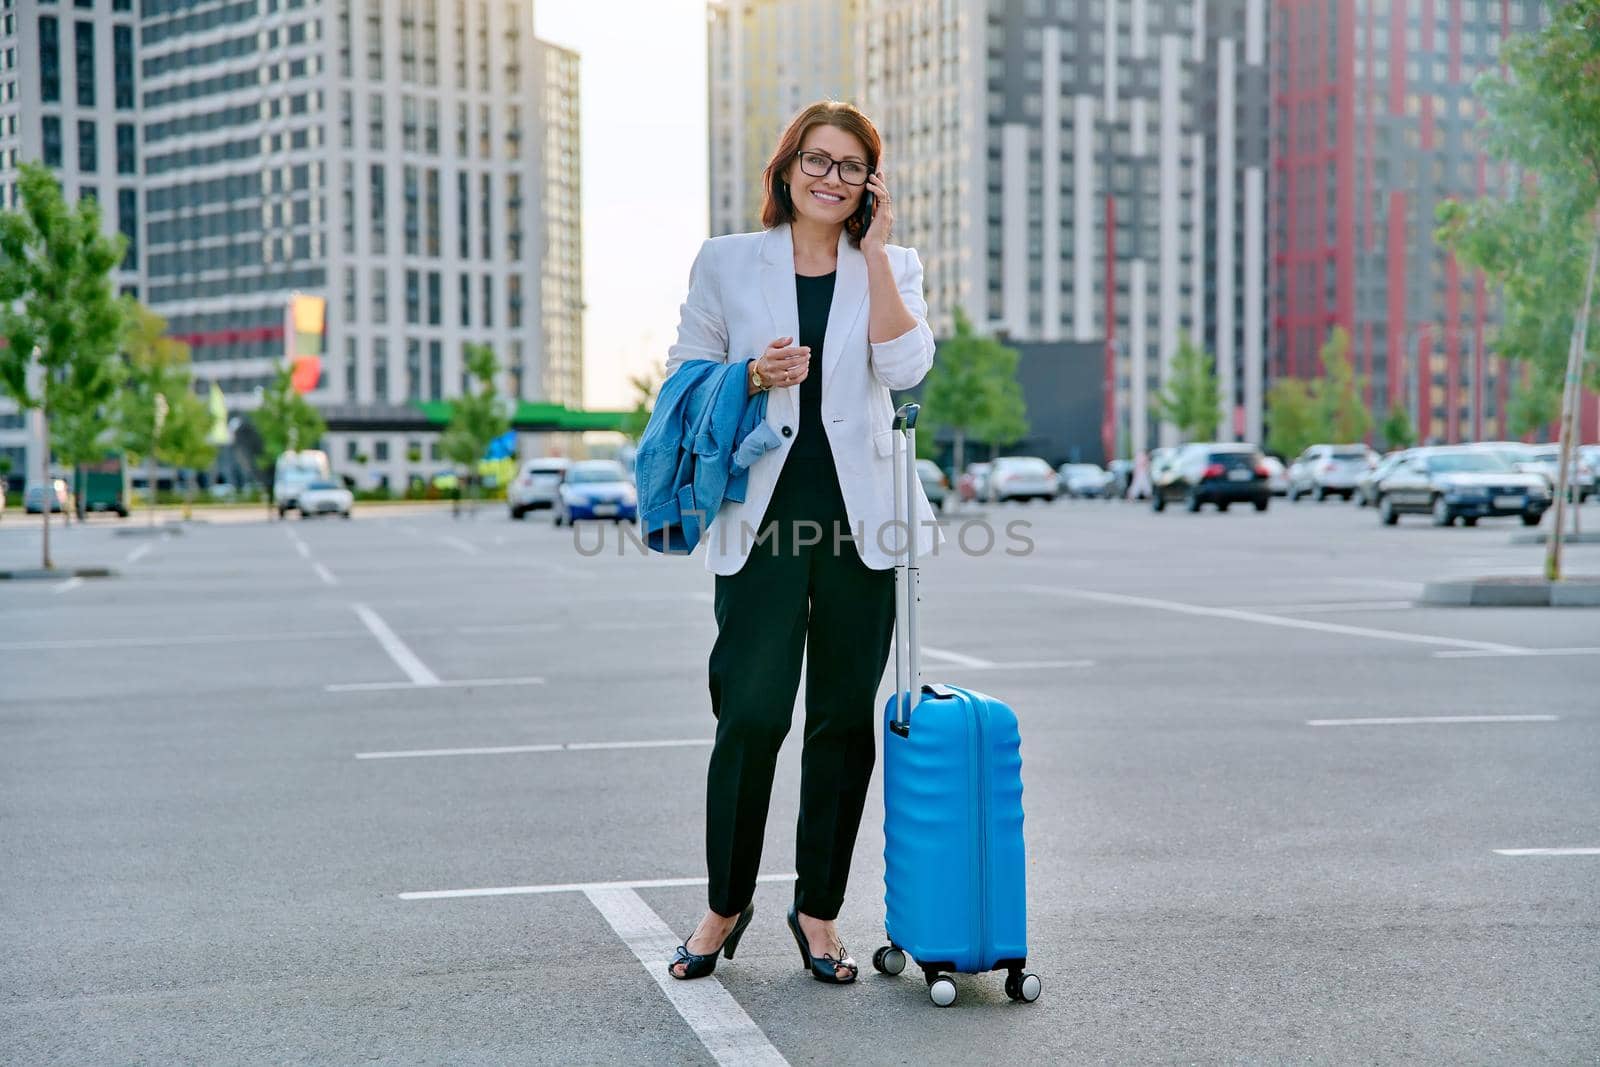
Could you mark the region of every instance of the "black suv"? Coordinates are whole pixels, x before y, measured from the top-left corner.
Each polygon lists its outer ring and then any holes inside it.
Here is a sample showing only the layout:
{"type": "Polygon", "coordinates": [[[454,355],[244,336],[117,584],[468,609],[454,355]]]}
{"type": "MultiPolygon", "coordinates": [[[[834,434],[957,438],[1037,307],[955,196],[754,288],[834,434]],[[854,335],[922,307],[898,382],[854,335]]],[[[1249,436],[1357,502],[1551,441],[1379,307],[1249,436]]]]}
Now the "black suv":
{"type": "Polygon", "coordinates": [[[1251,503],[1257,511],[1267,511],[1270,500],[1269,472],[1258,447],[1248,443],[1208,442],[1185,445],[1154,477],[1152,510],[1163,511],[1168,502],[1183,501],[1190,512],[1197,512],[1204,503],[1214,504],[1223,512],[1233,503],[1251,503]]]}

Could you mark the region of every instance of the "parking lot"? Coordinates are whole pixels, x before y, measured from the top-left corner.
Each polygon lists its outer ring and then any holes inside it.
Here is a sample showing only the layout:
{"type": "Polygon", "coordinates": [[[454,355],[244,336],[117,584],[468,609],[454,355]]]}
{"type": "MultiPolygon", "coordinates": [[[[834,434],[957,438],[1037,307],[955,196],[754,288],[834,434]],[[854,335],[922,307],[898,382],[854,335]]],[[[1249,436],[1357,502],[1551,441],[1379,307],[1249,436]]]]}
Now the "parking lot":
{"type": "MultiPolygon", "coordinates": [[[[948,544],[923,567],[924,677],[1001,695],[1022,721],[1031,967],[1045,983],[1037,1004],[1008,1003],[998,975],[960,978],[957,1004],[934,1009],[915,970],[832,989],[805,976],[784,923],[791,878],[801,730],[792,729],[778,770],[754,926],[711,981],[671,983],[663,961],[703,911],[703,779],[712,731],[705,667],[715,629],[703,559],[644,557],[609,525],[557,530],[540,512],[515,523],[497,506],[456,521],[445,510],[359,511],[354,521],[209,522],[174,537],[120,537],[107,520],[53,534],[58,564],[111,564],[119,577],[71,582],[0,582],[0,987],[0,1061],[16,1063],[195,1062],[744,1063],[1593,1062],[1600,1029],[1600,611],[1418,608],[1426,579],[1539,570],[1543,548],[1511,543],[1516,521],[1437,529],[1422,518],[1383,528],[1373,511],[1335,502],[1192,514],[1120,502],[1064,501],[992,507],[947,527],[948,544]],[[1004,524],[1020,519],[1032,550],[1013,555],[1004,524]]],[[[840,932],[863,965],[882,939],[882,797],[869,798],[840,932]]],[[[10,520],[0,531],[0,566],[37,564],[37,531],[10,520]]],[[[1568,570],[1600,574],[1600,545],[1571,545],[1568,570]]]]}

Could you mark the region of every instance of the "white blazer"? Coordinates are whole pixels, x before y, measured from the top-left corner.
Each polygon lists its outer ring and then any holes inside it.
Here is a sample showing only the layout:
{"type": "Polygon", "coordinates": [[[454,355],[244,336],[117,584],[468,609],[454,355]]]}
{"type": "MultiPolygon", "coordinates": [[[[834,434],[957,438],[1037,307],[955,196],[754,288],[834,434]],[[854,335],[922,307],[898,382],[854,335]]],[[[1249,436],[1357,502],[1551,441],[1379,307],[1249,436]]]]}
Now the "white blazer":
{"type": "MultiPolygon", "coordinates": [[[[917,324],[901,336],[879,343],[868,342],[869,296],[866,260],[841,229],[833,297],[826,328],[820,369],[813,361],[809,373],[822,375],[822,414],[852,532],[862,561],[871,569],[889,569],[904,552],[905,532],[894,524],[893,404],[890,390],[914,388],[932,366],[935,348],[922,289],[923,267],[914,248],[886,245],[897,289],[917,324]]],[[[791,226],[785,222],[769,230],[710,238],[704,242],[691,267],[688,296],[681,306],[677,342],[668,349],[667,376],[688,359],[743,360],[760,356],[774,339],[787,336],[800,340],[791,226]]],[[[765,418],[782,443],[750,467],[745,501],[724,501],[702,540],[707,545],[706,570],[728,576],[742,568],[765,514],[780,472],[800,431],[800,385],[772,388],[765,418]]],[[[919,481],[915,483],[919,556],[928,556],[944,540],[919,481]]],[[[779,533],[778,551],[790,551],[789,531],[779,533]]],[[[821,547],[831,546],[832,531],[824,531],[821,547]]]]}

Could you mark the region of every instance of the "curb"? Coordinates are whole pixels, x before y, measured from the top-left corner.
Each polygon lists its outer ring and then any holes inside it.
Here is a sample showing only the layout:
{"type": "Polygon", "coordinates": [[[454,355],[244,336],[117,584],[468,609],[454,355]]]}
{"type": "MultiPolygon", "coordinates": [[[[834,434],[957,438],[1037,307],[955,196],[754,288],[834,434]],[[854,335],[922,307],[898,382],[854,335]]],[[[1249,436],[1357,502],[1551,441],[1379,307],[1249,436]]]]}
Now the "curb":
{"type": "Polygon", "coordinates": [[[1600,576],[1587,575],[1551,582],[1540,577],[1500,576],[1427,582],[1418,603],[1423,605],[1469,607],[1600,607],[1600,576]]]}
{"type": "Polygon", "coordinates": [[[64,580],[72,578],[104,578],[117,576],[117,572],[105,567],[91,567],[37,569],[0,570],[0,580],[64,580]]]}

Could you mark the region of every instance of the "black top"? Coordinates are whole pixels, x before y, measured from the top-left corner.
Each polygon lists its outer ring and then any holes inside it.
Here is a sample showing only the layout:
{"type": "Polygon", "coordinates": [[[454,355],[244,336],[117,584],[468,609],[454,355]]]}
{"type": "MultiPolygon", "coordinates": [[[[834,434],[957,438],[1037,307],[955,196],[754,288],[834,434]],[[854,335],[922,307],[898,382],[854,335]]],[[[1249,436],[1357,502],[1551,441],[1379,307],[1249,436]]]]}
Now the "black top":
{"type": "Polygon", "coordinates": [[[823,344],[836,280],[835,271],[819,276],[795,275],[799,329],[798,345],[811,348],[807,376],[800,386],[800,418],[790,458],[833,461],[821,413],[823,344]]]}

